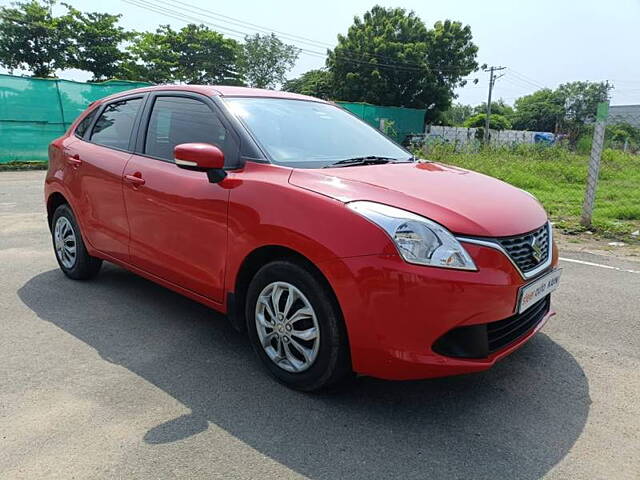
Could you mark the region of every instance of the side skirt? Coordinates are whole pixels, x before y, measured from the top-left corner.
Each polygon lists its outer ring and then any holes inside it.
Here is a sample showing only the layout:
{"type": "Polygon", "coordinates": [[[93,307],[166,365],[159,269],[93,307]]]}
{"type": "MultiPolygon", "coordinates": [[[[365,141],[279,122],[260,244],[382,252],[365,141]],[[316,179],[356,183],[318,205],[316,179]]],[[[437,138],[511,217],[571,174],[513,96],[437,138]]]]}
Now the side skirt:
{"type": "Polygon", "coordinates": [[[104,260],[119,266],[153,282],[209,307],[224,315],[228,313],[227,304],[218,302],[209,298],[187,289],[141,269],[121,260],[116,259],[102,252],[96,251],[98,257],[104,260]]]}

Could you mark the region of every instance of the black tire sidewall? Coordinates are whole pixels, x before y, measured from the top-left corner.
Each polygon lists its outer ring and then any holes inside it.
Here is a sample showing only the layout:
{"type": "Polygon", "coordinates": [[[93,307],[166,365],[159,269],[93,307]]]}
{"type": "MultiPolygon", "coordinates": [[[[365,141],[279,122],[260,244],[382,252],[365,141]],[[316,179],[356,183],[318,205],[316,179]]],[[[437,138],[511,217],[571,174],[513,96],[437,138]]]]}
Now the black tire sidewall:
{"type": "Polygon", "coordinates": [[[340,313],[325,285],[306,269],[291,261],[275,261],[264,266],[256,274],[250,284],[247,294],[246,310],[247,328],[252,346],[267,370],[281,382],[295,389],[307,391],[317,390],[334,383],[351,371],[347,361],[348,357],[346,340],[340,313]],[[268,357],[260,342],[255,321],[255,308],[259,294],[266,286],[275,281],[285,281],[297,287],[307,298],[315,311],[320,331],[320,344],[318,354],[314,363],[309,369],[299,373],[288,372],[279,367],[268,357]]]}

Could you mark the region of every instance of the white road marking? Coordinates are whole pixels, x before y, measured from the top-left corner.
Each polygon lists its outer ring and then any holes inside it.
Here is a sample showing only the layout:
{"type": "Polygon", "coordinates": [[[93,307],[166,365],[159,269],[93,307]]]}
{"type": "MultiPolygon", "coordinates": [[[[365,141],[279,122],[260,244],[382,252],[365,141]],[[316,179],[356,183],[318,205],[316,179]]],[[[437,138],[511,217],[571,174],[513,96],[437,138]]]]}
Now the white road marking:
{"type": "Polygon", "coordinates": [[[640,274],[640,271],[629,269],[625,269],[617,267],[606,265],[585,261],[574,259],[567,258],[563,257],[558,258],[562,261],[581,264],[591,266],[597,267],[614,270],[624,272],[631,273],[640,274]]]}

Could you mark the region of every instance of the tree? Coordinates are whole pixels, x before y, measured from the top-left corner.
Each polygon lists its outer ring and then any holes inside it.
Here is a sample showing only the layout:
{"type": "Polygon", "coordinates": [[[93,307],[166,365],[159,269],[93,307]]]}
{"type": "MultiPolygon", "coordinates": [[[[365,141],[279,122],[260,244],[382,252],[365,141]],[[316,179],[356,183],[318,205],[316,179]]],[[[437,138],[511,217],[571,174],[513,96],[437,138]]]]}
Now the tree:
{"type": "MultiPolygon", "coordinates": [[[[497,130],[507,130],[512,128],[510,121],[505,116],[498,114],[493,114],[493,112],[490,116],[490,128],[497,130]]],[[[467,119],[464,123],[464,127],[480,128],[478,127],[484,128],[485,125],[486,113],[478,113],[467,119]]]]}
{"type": "Polygon", "coordinates": [[[626,122],[617,122],[606,127],[606,136],[607,140],[616,143],[620,146],[626,145],[636,150],[640,144],[640,128],[634,126],[626,122]]]}
{"type": "MultiPolygon", "coordinates": [[[[500,115],[509,119],[514,115],[514,109],[510,105],[506,104],[502,98],[497,101],[491,101],[491,115],[495,114],[500,115]]],[[[484,102],[473,108],[475,114],[486,113],[487,105],[488,103],[484,102]]]]}
{"type": "Polygon", "coordinates": [[[288,80],[283,84],[282,90],[295,93],[317,97],[327,100],[333,98],[332,91],[333,91],[332,76],[328,70],[316,69],[306,72],[296,79],[288,80]]]}
{"type": "Polygon", "coordinates": [[[559,97],[563,102],[565,112],[564,116],[566,121],[575,121],[583,124],[595,119],[597,107],[598,103],[609,101],[610,93],[613,86],[607,82],[599,82],[577,81],[560,85],[556,92],[559,97]]]}
{"type": "Polygon", "coordinates": [[[105,13],[92,12],[86,13],[79,11],[70,5],[64,4],[69,9],[69,14],[75,21],[74,44],[71,48],[71,53],[68,66],[91,72],[93,76],[93,81],[98,81],[116,77],[120,72],[122,63],[128,59],[129,55],[121,47],[122,42],[131,39],[134,35],[117,25],[122,15],[113,15],[105,13]]]}
{"type": "Polygon", "coordinates": [[[444,111],[434,123],[436,124],[450,126],[462,126],[465,121],[474,114],[474,109],[471,105],[467,105],[456,103],[451,106],[448,110],[444,111]]]}
{"type": "Polygon", "coordinates": [[[545,132],[555,132],[557,124],[563,117],[564,113],[564,106],[561,97],[551,89],[546,88],[537,91],[532,94],[518,98],[515,102],[515,112],[512,118],[513,125],[515,129],[545,132]]]}
{"type": "Polygon", "coordinates": [[[13,3],[13,8],[7,7],[0,7],[0,65],[6,68],[11,72],[15,69],[22,69],[30,71],[36,77],[52,77],[56,70],[67,68],[69,50],[73,31],[72,20],[69,16],[54,17],[51,12],[56,0],[32,1],[13,3]]]}
{"type": "Polygon", "coordinates": [[[245,37],[245,42],[242,46],[239,62],[240,69],[249,86],[260,88],[274,88],[278,85],[284,83],[286,73],[294,66],[300,51],[297,47],[283,43],[274,33],[268,35],[257,34],[245,37]]]}
{"type": "Polygon", "coordinates": [[[242,80],[238,72],[237,64],[239,47],[236,42],[202,25],[189,24],[177,32],[168,25],[162,25],[154,32],[138,33],[129,49],[132,59],[122,66],[122,75],[126,78],[136,80],[144,80],[156,83],[165,83],[182,82],[190,84],[242,84],[242,80]]]}
{"type": "Polygon", "coordinates": [[[375,104],[421,108],[429,108],[434,117],[449,107],[456,87],[466,83],[463,78],[478,67],[476,60],[477,47],[473,44],[470,27],[451,21],[437,22],[430,31],[418,16],[401,8],[387,8],[375,6],[361,18],[357,17],[345,36],[339,34],[337,47],[328,52],[327,64],[334,77],[336,97],[342,100],[367,102],[375,104]]]}
{"type": "Polygon", "coordinates": [[[556,92],[563,106],[563,117],[561,123],[561,127],[569,136],[569,144],[575,145],[586,124],[594,121],[595,119],[598,103],[608,101],[610,92],[613,86],[606,82],[599,82],[577,81],[561,85],[557,88],[556,92]]]}

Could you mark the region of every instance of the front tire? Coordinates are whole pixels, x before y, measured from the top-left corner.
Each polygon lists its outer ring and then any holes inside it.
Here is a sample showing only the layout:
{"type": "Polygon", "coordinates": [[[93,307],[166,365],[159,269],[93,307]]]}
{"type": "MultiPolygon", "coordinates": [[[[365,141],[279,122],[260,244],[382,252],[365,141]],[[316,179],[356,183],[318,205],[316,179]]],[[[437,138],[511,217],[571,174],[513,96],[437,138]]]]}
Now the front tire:
{"type": "Polygon", "coordinates": [[[305,391],[313,391],[323,389],[341,382],[352,374],[347,337],[340,311],[330,291],[321,279],[298,264],[291,261],[282,260],[269,263],[259,270],[250,283],[247,295],[246,310],[247,327],[252,346],[266,368],[277,380],[294,389],[305,391]]]}
{"type": "Polygon", "coordinates": [[[83,241],[78,224],[72,211],[68,204],[62,204],[56,209],[52,218],[52,239],[57,261],[64,274],[68,277],[77,280],[84,280],[92,278],[98,273],[102,264],[102,260],[89,255],[83,241]]]}

